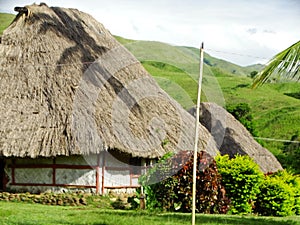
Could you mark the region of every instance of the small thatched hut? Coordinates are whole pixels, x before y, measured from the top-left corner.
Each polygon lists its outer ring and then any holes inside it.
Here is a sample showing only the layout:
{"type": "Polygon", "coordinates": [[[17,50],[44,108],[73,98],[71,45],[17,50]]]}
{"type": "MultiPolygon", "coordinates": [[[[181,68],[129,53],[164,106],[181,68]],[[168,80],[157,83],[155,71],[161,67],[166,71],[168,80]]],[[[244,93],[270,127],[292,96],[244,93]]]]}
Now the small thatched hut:
{"type": "MultiPolygon", "coordinates": [[[[229,113],[223,108],[214,103],[201,103],[201,111],[199,120],[209,131],[213,137],[221,154],[224,155],[226,154],[233,158],[236,154],[243,155],[247,155],[251,157],[260,167],[261,171],[265,173],[278,171],[283,169],[281,165],[274,155],[269,151],[261,146],[252,136],[248,130],[236,119],[229,113]]],[[[195,115],[195,108],[190,109],[191,114],[195,115]]]]}
{"type": "MultiPolygon", "coordinates": [[[[52,7],[42,4],[18,8],[19,13],[1,37],[0,52],[0,158],[1,189],[37,192],[48,190],[58,191],[65,188],[88,189],[94,192],[102,193],[111,188],[133,188],[138,186],[137,179],[144,166],[163,155],[168,151],[188,150],[193,148],[194,118],[182,108],[162,90],[134,57],[125,48],[121,46],[103,26],[89,15],[74,9],[52,7]]],[[[211,155],[215,155],[217,150],[215,142],[205,127],[200,126],[200,136],[199,149],[208,151],[211,155]]]]}

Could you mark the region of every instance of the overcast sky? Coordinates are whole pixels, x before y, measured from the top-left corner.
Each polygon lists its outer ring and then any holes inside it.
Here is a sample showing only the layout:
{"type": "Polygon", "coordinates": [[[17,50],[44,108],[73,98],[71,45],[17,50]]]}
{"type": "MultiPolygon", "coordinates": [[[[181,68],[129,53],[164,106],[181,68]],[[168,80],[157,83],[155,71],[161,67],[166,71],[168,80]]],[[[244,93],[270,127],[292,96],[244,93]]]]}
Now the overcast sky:
{"type": "MultiPolygon", "coordinates": [[[[113,34],[137,40],[154,40],[172,44],[199,47],[202,40],[205,45],[205,51],[213,56],[220,58],[242,65],[248,65],[256,63],[265,63],[269,60],[254,57],[266,58],[269,59],[277,53],[300,40],[300,1],[296,0],[186,0],[105,0],[63,0],[45,0],[44,2],[49,6],[57,6],[75,8],[90,14],[103,24],[113,34]],[[237,55],[235,54],[249,55],[253,57],[237,55]]],[[[25,0],[0,0],[0,11],[14,13],[13,7],[31,4],[35,1],[25,0]]]]}

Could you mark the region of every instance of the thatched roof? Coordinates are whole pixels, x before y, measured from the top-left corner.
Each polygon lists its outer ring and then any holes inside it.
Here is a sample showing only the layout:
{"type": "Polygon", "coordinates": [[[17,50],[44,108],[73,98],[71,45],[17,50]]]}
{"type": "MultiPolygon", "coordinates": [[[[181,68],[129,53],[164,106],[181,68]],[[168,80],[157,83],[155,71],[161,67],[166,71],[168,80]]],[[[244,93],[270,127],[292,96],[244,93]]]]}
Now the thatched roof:
{"type": "MultiPolygon", "coordinates": [[[[41,156],[48,157],[60,155],[77,155],[95,153],[108,149],[114,149],[140,157],[158,157],[171,150],[175,151],[182,149],[188,150],[193,149],[194,138],[194,118],[182,108],[162,90],[141,65],[125,48],[121,46],[103,26],[89,15],[74,9],[50,7],[44,4],[27,6],[25,10],[21,10],[13,22],[4,32],[1,38],[0,53],[0,156],[33,157],[41,156]]],[[[216,144],[205,127],[200,126],[200,138],[199,149],[206,150],[213,156],[216,152],[216,144]]]]}
{"type": "MultiPolygon", "coordinates": [[[[241,155],[249,155],[260,167],[262,171],[266,173],[271,172],[275,172],[283,169],[281,165],[273,154],[266,149],[261,146],[252,136],[248,130],[237,120],[229,113],[223,108],[214,103],[201,103],[201,107],[200,120],[201,124],[205,126],[210,132],[214,138],[217,144],[219,150],[222,155],[227,154],[231,157],[233,157],[238,154],[241,155]]],[[[193,107],[190,111],[194,116],[195,110],[193,107]]]]}

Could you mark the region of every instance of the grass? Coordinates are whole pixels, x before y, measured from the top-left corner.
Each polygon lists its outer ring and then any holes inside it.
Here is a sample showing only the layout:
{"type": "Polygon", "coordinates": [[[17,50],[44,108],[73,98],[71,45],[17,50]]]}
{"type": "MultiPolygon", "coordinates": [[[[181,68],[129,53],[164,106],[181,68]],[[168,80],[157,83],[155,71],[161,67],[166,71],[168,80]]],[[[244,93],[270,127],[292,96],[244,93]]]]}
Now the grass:
{"type": "Polygon", "coordinates": [[[135,40],[128,39],[115,35],[114,34],[114,38],[119,42],[124,45],[127,44],[135,42],[135,40]]]}
{"type": "Polygon", "coordinates": [[[178,101],[185,109],[191,108],[196,100],[197,92],[197,82],[184,71],[174,66],[165,63],[149,61],[145,61],[142,63],[146,70],[151,71],[152,76],[153,76],[160,86],[163,89],[172,97],[178,101]]]}
{"type": "MultiPolygon", "coordinates": [[[[259,135],[259,136],[269,138],[290,140],[290,138],[300,129],[300,103],[299,99],[293,98],[283,93],[289,92],[287,93],[294,92],[297,88],[299,91],[299,83],[281,84],[267,84],[253,91],[250,87],[252,80],[249,78],[241,78],[226,76],[228,77],[218,77],[218,80],[222,88],[224,96],[227,104],[242,102],[245,102],[249,104],[252,110],[259,135]]],[[[264,146],[270,150],[275,154],[281,154],[281,150],[283,146],[283,142],[265,142],[264,146]]]]}
{"type": "MultiPolygon", "coordinates": [[[[7,202],[0,202],[0,224],[16,224],[29,225],[37,224],[42,225],[55,224],[59,225],[68,224],[75,224],[82,225],[86,224],[103,225],[130,225],[134,224],[143,225],[147,225],[151,224],[156,225],[186,225],[191,224],[191,214],[173,213],[156,213],[144,211],[124,210],[118,210],[104,209],[92,207],[74,207],[52,206],[35,204],[7,202]]],[[[215,215],[205,215],[201,214],[196,216],[196,224],[207,225],[253,225],[296,225],[300,223],[300,217],[285,217],[281,218],[269,217],[247,216],[215,215]]]]}
{"type": "Polygon", "coordinates": [[[16,15],[4,13],[0,13],[0,35],[2,34],[4,29],[6,29],[13,20],[15,16],[16,15]]]}

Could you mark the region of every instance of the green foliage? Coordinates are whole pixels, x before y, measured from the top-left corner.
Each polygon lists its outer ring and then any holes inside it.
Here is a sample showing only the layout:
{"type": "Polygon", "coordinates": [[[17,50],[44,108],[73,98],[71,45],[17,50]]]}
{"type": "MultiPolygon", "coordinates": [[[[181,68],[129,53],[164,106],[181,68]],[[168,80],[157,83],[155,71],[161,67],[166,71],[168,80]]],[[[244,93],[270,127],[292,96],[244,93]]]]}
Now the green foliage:
{"type": "MultiPolygon", "coordinates": [[[[190,212],[192,208],[192,192],[193,170],[193,154],[189,151],[182,151],[170,158],[166,157],[151,170],[142,179],[142,184],[144,185],[147,198],[147,209],[162,209],[168,211],[190,212]],[[154,179],[159,179],[160,182],[153,183],[154,179]],[[150,182],[150,186],[146,184],[150,182]]],[[[221,183],[221,177],[218,172],[215,160],[206,152],[198,153],[197,164],[197,178],[196,185],[197,189],[196,194],[196,208],[197,212],[212,213],[226,213],[229,208],[229,200],[225,195],[225,190],[221,183]]]]}
{"type": "Polygon", "coordinates": [[[258,195],[257,200],[255,206],[255,211],[261,215],[270,216],[288,216],[296,214],[299,214],[300,204],[299,206],[300,200],[300,182],[299,177],[293,175],[285,171],[281,171],[266,177],[260,188],[260,192],[258,195]]]}
{"type": "Polygon", "coordinates": [[[236,119],[240,121],[253,136],[257,136],[257,133],[255,129],[255,125],[253,121],[253,116],[251,112],[251,108],[250,108],[249,104],[245,103],[238,103],[240,104],[236,104],[227,106],[227,111],[233,115],[236,119]]]}
{"type": "Polygon", "coordinates": [[[250,73],[250,77],[253,79],[258,73],[258,71],[253,71],[250,73]]]}
{"type": "Polygon", "coordinates": [[[289,185],[278,179],[272,178],[267,178],[263,183],[261,187],[261,192],[258,196],[256,207],[255,211],[259,213],[261,215],[265,215],[265,216],[269,215],[276,216],[285,216],[292,215],[292,209],[294,202],[293,193],[289,185]]]}
{"type": "Polygon", "coordinates": [[[258,166],[249,156],[242,156],[238,155],[234,158],[230,159],[228,155],[221,156],[219,154],[216,159],[218,170],[222,177],[222,182],[225,187],[226,192],[228,196],[231,200],[232,206],[230,212],[234,214],[244,214],[251,213],[256,196],[260,191],[259,187],[263,179],[263,175],[258,166]]]}
{"type": "Polygon", "coordinates": [[[296,173],[299,174],[300,172],[300,140],[299,131],[298,131],[291,137],[290,141],[292,142],[285,142],[283,146],[283,150],[284,156],[282,157],[283,165],[287,168],[291,169],[292,170],[296,173]]]}
{"type": "Polygon", "coordinates": [[[130,205],[130,209],[138,209],[140,206],[140,189],[137,190],[139,191],[137,195],[135,196],[128,197],[128,202],[130,205]]]}
{"type": "Polygon", "coordinates": [[[147,209],[152,210],[163,209],[163,204],[167,204],[158,200],[163,197],[164,191],[168,192],[170,190],[167,188],[169,185],[168,183],[172,182],[170,169],[168,166],[168,160],[172,158],[175,154],[172,152],[168,152],[158,161],[157,165],[160,165],[154,167],[150,169],[146,175],[144,175],[140,176],[139,181],[143,187],[144,188],[144,192],[146,196],[146,205],[147,209]],[[165,179],[164,182],[166,186],[161,185],[159,182],[161,179],[165,179]],[[155,191],[158,189],[161,188],[161,193],[155,191]]]}
{"type": "Polygon", "coordinates": [[[266,82],[271,78],[272,74],[276,74],[282,78],[298,81],[300,80],[300,68],[299,64],[300,56],[300,41],[298,41],[286,49],[279,53],[275,56],[273,58],[263,70],[255,80],[254,79],[253,86],[254,88],[266,82]]]}
{"type": "Polygon", "coordinates": [[[300,215],[300,177],[299,175],[295,175],[292,173],[285,170],[281,171],[280,171],[274,174],[273,176],[283,181],[289,185],[293,190],[293,192],[295,200],[293,210],[296,215],[300,215]]]}

